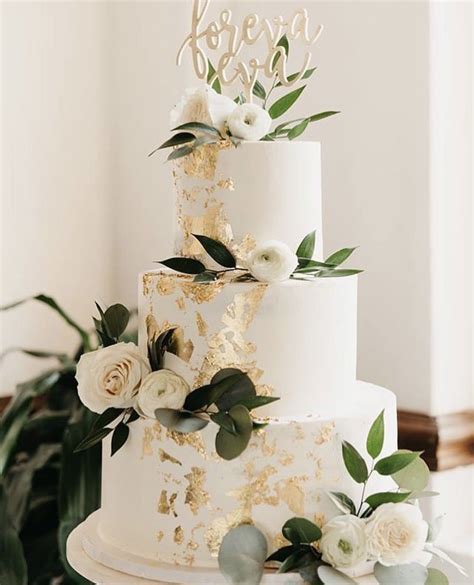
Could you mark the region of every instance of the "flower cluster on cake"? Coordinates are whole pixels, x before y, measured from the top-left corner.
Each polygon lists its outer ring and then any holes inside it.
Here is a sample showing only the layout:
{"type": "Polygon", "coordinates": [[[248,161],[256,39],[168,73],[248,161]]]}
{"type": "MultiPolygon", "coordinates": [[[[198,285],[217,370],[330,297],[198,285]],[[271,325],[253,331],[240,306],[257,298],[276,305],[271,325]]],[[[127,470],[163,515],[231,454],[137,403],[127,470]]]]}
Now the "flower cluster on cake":
{"type": "Polygon", "coordinates": [[[193,569],[215,582],[259,584],[265,571],[299,574],[305,582],[317,585],[356,583],[359,576],[372,573],[379,584],[441,585],[448,582],[443,573],[427,566],[432,554],[450,561],[434,544],[438,522],[430,526],[422,517],[418,500],[436,495],[426,490],[430,473],[420,453],[397,450],[395,397],[390,391],[356,380],[357,279],[360,269],[341,267],[356,250],[349,246],[324,256],[322,243],[320,143],[295,140],[314,122],[338,113],[331,110],[275,124],[298,100],[315,71],[307,52],[296,73],[290,68],[290,46],[292,42],[314,43],[323,28],[310,35],[307,11],[300,9],[290,21],[279,16],[271,21],[248,14],[239,30],[227,9],[204,28],[208,0],[194,2],[191,32],[179,50],[191,49],[197,76],[207,84],[187,90],[170,115],[173,135],[154,152],[170,148],[176,205],[175,255],[160,262],[162,268],[140,274],[139,309],[139,347],[120,340],[131,314],[122,304],[101,309],[95,324],[101,347],[84,355],[77,368],[79,395],[87,407],[99,416],[79,449],[104,441],[102,504],[98,535],[109,555],[94,554],[114,566],[109,547],[143,562],[120,563],[121,570],[154,579],[190,582],[193,569]],[[267,40],[266,59],[236,60],[243,46],[267,40]],[[205,52],[217,49],[227,34],[226,50],[213,65],[205,52]],[[234,99],[225,96],[222,88],[240,80],[243,88],[234,99]],[[296,85],[295,89],[275,99],[274,93],[296,85]],[[268,79],[267,87],[257,78],[260,73],[268,79]]]}

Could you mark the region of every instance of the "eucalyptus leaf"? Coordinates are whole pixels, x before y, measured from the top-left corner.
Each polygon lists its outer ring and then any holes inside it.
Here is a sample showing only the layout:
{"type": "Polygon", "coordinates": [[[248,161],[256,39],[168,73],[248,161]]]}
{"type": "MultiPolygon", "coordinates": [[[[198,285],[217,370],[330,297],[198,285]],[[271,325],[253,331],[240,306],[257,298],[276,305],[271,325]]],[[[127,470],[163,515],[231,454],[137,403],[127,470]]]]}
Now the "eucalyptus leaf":
{"type": "Polygon", "coordinates": [[[269,556],[266,560],[266,562],[283,562],[289,556],[296,551],[298,547],[294,545],[291,545],[280,548],[269,556]]]}
{"type": "Polygon", "coordinates": [[[155,417],[165,427],[181,433],[189,433],[196,432],[206,427],[209,421],[206,419],[192,413],[166,408],[155,409],[155,417]]]}
{"type": "Polygon", "coordinates": [[[218,94],[222,94],[222,89],[221,84],[218,77],[215,75],[216,71],[213,65],[209,59],[208,60],[208,69],[207,82],[218,94]],[[212,85],[211,83],[212,80],[212,85]]]}
{"type": "Polygon", "coordinates": [[[220,265],[226,268],[236,268],[236,261],[232,253],[228,250],[226,246],[220,242],[204,235],[192,234],[200,243],[212,259],[220,265]]]}
{"type": "Polygon", "coordinates": [[[299,245],[296,251],[297,256],[299,261],[299,267],[307,266],[309,262],[312,258],[314,253],[316,240],[316,229],[305,236],[299,245]]]}
{"type": "Polygon", "coordinates": [[[172,130],[173,132],[178,131],[199,131],[208,134],[212,135],[218,138],[222,138],[221,134],[218,129],[207,124],[202,123],[198,122],[190,122],[181,125],[177,127],[172,130]]]}
{"type": "Polygon", "coordinates": [[[295,139],[305,132],[310,122],[309,117],[301,122],[293,128],[289,130],[287,136],[290,141],[295,139]]]}
{"type": "Polygon", "coordinates": [[[327,264],[331,264],[335,266],[338,266],[350,257],[353,252],[358,248],[356,247],[352,248],[344,248],[330,255],[325,261],[327,264]]]}
{"type": "Polygon", "coordinates": [[[279,567],[278,572],[279,573],[296,572],[312,563],[315,559],[308,547],[296,547],[296,550],[285,559],[279,567]]]}
{"type": "Polygon", "coordinates": [[[219,395],[215,400],[218,409],[226,411],[239,404],[241,404],[248,399],[252,399],[256,397],[256,391],[254,385],[246,373],[241,373],[230,377],[218,383],[218,391],[219,395]]]}
{"type": "Polygon", "coordinates": [[[118,339],[125,331],[128,325],[130,317],[130,313],[124,305],[120,304],[114,304],[105,311],[104,317],[107,327],[108,332],[114,339],[118,339]]]}
{"type": "MultiPolygon", "coordinates": [[[[301,78],[301,80],[304,80],[310,78],[313,74],[316,71],[317,67],[314,67],[309,69],[305,72],[301,78]]],[[[288,82],[292,82],[297,79],[300,75],[300,73],[295,73],[287,76],[287,78],[286,78],[288,82]]],[[[280,82],[278,82],[275,87],[281,87],[283,84],[280,82]]]]}
{"type": "Polygon", "coordinates": [[[282,529],[283,536],[294,545],[301,544],[310,544],[320,539],[322,535],[320,528],[312,522],[304,518],[294,517],[285,523],[282,529]]]}
{"type": "Polygon", "coordinates": [[[230,433],[221,427],[216,436],[215,446],[219,456],[226,460],[231,460],[239,456],[246,448],[249,442],[253,428],[252,421],[248,410],[244,407],[240,405],[233,406],[228,414],[233,419],[236,432],[236,435],[230,433]]]}
{"type": "Polygon", "coordinates": [[[252,410],[261,407],[279,400],[279,397],[265,396],[258,395],[247,398],[243,398],[238,403],[244,406],[249,410],[252,410]]]}
{"type": "Polygon", "coordinates": [[[363,458],[353,445],[346,441],[342,441],[342,447],[343,459],[347,470],[356,483],[364,483],[368,478],[368,471],[367,466],[363,458]]]}
{"type": "Polygon", "coordinates": [[[326,565],[319,566],[317,571],[320,578],[324,585],[357,585],[357,582],[350,577],[341,572],[334,568],[326,565]]]}
{"type": "Polygon", "coordinates": [[[428,574],[428,570],[422,565],[417,563],[413,563],[394,566],[385,566],[377,562],[374,567],[374,575],[380,585],[425,585],[428,574]]]}
{"type": "Polygon", "coordinates": [[[304,90],[306,86],[303,86],[293,91],[280,98],[269,108],[268,112],[271,118],[275,119],[281,116],[287,112],[289,108],[291,108],[300,96],[304,90]]]}
{"type": "Polygon", "coordinates": [[[371,426],[368,435],[366,445],[367,451],[373,459],[377,458],[380,454],[382,450],[384,442],[384,410],[382,410],[371,426]]]}
{"type": "Polygon", "coordinates": [[[167,158],[168,161],[176,160],[192,153],[195,147],[186,145],[181,147],[177,148],[170,153],[167,158]]]}
{"type": "Polygon", "coordinates": [[[421,452],[396,452],[389,456],[381,459],[375,464],[375,470],[382,475],[392,475],[408,466],[411,463],[420,456],[421,452]]]}
{"type": "Polygon", "coordinates": [[[380,493],[375,493],[367,497],[365,501],[370,507],[373,510],[377,509],[380,505],[387,503],[400,503],[406,501],[410,497],[410,492],[378,492],[380,493]]]}
{"type": "MultiPolygon", "coordinates": [[[[419,457],[417,457],[404,468],[392,474],[392,478],[400,488],[416,492],[421,492],[428,484],[430,477],[430,471],[427,464],[419,457]]],[[[408,451],[400,450],[400,454],[408,451]]]]}
{"type": "Polygon", "coordinates": [[[339,509],[341,511],[346,514],[356,515],[356,507],[353,501],[350,497],[345,494],[341,492],[327,492],[328,496],[339,509]]]}
{"type": "Polygon", "coordinates": [[[219,569],[229,583],[233,585],[241,584],[250,585],[258,585],[262,579],[264,567],[264,563],[267,556],[267,542],[265,537],[256,527],[249,525],[241,525],[229,531],[223,538],[219,551],[218,557],[219,569]]]}
{"type": "Polygon", "coordinates": [[[187,274],[198,274],[206,271],[206,267],[200,261],[190,258],[179,257],[176,257],[157,262],[175,271],[187,274]]]}
{"type": "Polygon", "coordinates": [[[123,447],[127,440],[129,435],[129,427],[121,421],[115,428],[112,435],[111,444],[111,457],[119,450],[123,447]]]}
{"type": "Polygon", "coordinates": [[[234,435],[238,434],[236,430],[234,421],[227,413],[223,412],[217,412],[219,413],[214,413],[210,415],[211,420],[215,423],[221,427],[226,431],[234,435]]]}
{"type": "Polygon", "coordinates": [[[428,576],[426,581],[424,585],[449,585],[449,580],[447,576],[441,571],[437,569],[433,568],[428,568],[428,576]]]}
{"type": "Polygon", "coordinates": [[[411,501],[421,499],[439,496],[439,492],[431,491],[415,491],[411,493],[410,498],[411,501]]]}

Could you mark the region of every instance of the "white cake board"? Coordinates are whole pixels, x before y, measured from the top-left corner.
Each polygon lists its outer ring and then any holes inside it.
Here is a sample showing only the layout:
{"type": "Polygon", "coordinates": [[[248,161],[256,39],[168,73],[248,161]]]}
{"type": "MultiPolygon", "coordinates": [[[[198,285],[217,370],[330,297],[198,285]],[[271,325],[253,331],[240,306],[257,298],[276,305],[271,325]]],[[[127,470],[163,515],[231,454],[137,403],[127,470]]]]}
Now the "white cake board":
{"type": "MultiPolygon", "coordinates": [[[[67,542],[67,557],[70,564],[78,573],[94,583],[103,585],[229,585],[217,569],[177,566],[155,561],[124,552],[102,540],[97,530],[100,510],[92,514],[82,523],[71,532],[67,542]]],[[[269,572],[263,576],[262,585],[301,585],[304,583],[298,575],[293,573],[281,574],[269,572]]],[[[373,575],[357,578],[358,585],[376,585],[373,575]]]]}

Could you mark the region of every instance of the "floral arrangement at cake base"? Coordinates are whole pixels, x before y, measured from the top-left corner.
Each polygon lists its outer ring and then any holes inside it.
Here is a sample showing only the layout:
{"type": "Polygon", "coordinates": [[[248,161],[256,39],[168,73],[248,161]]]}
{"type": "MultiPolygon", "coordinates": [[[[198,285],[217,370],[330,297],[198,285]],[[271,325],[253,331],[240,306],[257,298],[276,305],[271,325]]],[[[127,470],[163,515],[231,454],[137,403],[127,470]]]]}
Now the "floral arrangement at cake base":
{"type": "Polygon", "coordinates": [[[366,449],[372,464],[368,467],[365,458],[348,442],[342,441],[342,457],[347,472],[361,487],[361,499],[357,503],[344,493],[328,491],[328,495],[341,513],[321,526],[305,518],[296,517],[288,520],[282,528],[282,536],[288,543],[268,556],[268,545],[264,535],[255,525],[241,525],[229,531],[223,539],[219,553],[219,568],[230,584],[259,585],[266,567],[276,567],[279,573],[297,572],[309,585],[357,585],[352,576],[373,572],[379,585],[446,585],[450,582],[442,571],[427,566],[433,556],[454,566],[465,576],[464,570],[434,544],[440,528],[440,517],[431,524],[424,520],[418,504],[419,499],[436,496],[435,492],[425,491],[429,478],[429,470],[419,453],[401,449],[388,456],[380,458],[384,442],[384,412],[382,411],[370,428],[366,443],[366,449]],[[376,473],[393,478],[394,490],[367,495],[371,477],[376,473]]]}

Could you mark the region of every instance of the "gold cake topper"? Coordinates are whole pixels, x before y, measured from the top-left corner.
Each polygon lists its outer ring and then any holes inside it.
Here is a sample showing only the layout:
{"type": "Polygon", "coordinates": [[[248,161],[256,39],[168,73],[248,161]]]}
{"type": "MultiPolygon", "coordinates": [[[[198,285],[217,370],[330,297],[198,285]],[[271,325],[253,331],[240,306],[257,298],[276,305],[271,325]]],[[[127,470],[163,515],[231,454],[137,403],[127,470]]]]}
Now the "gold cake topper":
{"type": "Polygon", "coordinates": [[[228,9],[222,10],[217,20],[213,20],[206,25],[203,21],[211,0],[193,0],[191,30],[178,51],[177,64],[181,64],[183,53],[188,46],[191,50],[194,70],[198,78],[206,80],[211,86],[217,80],[224,86],[232,85],[238,78],[243,86],[246,100],[251,103],[253,88],[260,73],[271,79],[277,73],[279,82],[284,86],[289,87],[299,82],[307,71],[311,60],[311,52],[307,51],[301,67],[296,75],[287,76],[284,48],[277,44],[284,34],[290,41],[299,39],[307,46],[314,44],[324,28],[320,24],[312,35],[309,31],[309,17],[306,9],[297,10],[291,19],[286,19],[281,15],[268,19],[259,17],[255,12],[245,16],[240,25],[232,23],[232,12],[228,9]],[[255,57],[249,59],[248,63],[237,59],[244,46],[252,46],[262,39],[267,42],[267,53],[262,61],[255,57]],[[209,78],[209,59],[205,50],[214,51],[219,49],[224,40],[224,51],[216,62],[214,70],[209,78]]]}

